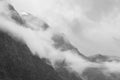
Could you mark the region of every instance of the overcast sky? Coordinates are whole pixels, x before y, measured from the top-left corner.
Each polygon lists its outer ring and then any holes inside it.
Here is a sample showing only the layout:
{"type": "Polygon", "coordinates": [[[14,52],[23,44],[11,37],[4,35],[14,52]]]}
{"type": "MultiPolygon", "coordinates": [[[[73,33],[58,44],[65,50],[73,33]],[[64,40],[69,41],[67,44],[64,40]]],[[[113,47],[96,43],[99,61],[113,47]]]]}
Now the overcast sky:
{"type": "Polygon", "coordinates": [[[14,6],[19,12],[26,11],[24,12],[29,12],[45,20],[50,26],[55,27],[61,27],[62,30],[67,34],[69,39],[71,40],[73,44],[79,48],[80,52],[81,52],[87,55],[96,54],[98,53],[110,55],[116,55],[120,56],[120,14],[120,0],[11,0],[11,2],[14,6]]]}

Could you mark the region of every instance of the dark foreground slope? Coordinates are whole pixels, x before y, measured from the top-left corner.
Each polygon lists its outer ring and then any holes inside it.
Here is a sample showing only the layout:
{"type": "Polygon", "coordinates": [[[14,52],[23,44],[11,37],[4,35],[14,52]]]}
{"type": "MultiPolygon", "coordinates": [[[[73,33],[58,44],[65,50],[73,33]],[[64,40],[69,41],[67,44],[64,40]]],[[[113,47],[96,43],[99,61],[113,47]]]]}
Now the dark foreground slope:
{"type": "Polygon", "coordinates": [[[0,80],[82,80],[82,79],[75,76],[75,74],[70,73],[66,70],[61,68],[56,71],[49,65],[44,62],[43,60],[38,57],[34,55],[32,55],[32,54],[26,45],[12,38],[5,33],[4,32],[0,32],[0,80]]]}
{"type": "Polygon", "coordinates": [[[54,70],[51,66],[47,65],[46,63],[36,56],[33,56],[30,51],[27,47],[27,46],[23,44],[20,42],[16,41],[6,34],[2,32],[0,32],[0,80],[62,80],[54,70]]]}
{"type": "MultiPolygon", "coordinates": [[[[70,73],[65,69],[63,68],[62,63],[59,68],[60,69],[55,70],[49,65],[45,63],[45,61],[41,59],[37,56],[33,55],[32,54],[26,45],[21,42],[14,39],[7,35],[9,34],[2,32],[0,32],[0,80],[82,80],[81,78],[76,76],[74,73],[70,73]]],[[[82,72],[82,77],[86,78],[83,80],[120,80],[119,74],[109,74],[109,76],[105,75],[102,71],[102,69],[96,68],[88,68],[82,72]]]]}

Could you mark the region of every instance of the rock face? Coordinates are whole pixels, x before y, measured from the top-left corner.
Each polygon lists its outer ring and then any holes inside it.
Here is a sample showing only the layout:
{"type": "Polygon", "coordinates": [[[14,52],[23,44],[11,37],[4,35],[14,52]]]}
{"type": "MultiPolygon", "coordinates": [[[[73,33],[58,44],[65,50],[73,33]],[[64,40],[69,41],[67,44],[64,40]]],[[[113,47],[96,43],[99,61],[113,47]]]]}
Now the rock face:
{"type": "Polygon", "coordinates": [[[21,13],[21,18],[26,22],[26,26],[34,30],[45,30],[49,28],[50,26],[44,21],[35,16],[32,15],[32,14],[24,12],[25,13],[21,13]],[[33,28],[33,26],[34,26],[34,27],[33,28]]]}
{"type": "MultiPolygon", "coordinates": [[[[33,55],[32,51],[30,49],[26,44],[11,36],[6,32],[1,30],[1,26],[3,25],[0,25],[0,80],[120,80],[120,71],[116,72],[111,72],[108,70],[109,66],[106,67],[105,64],[106,66],[105,62],[116,61],[120,64],[119,59],[107,56],[101,55],[96,55],[91,57],[87,57],[83,54],[79,52],[77,48],[68,40],[67,40],[65,36],[61,34],[54,34],[50,39],[53,43],[50,49],[54,48],[55,52],[59,51],[64,55],[63,53],[69,51],[67,52],[71,52],[71,54],[69,57],[65,56],[65,59],[69,59],[67,60],[75,63],[78,62],[79,65],[72,66],[76,68],[80,67],[80,71],[83,65],[84,65],[82,61],[86,60],[84,61],[98,65],[93,67],[89,66],[87,67],[79,74],[78,75],[79,71],[74,71],[70,70],[69,64],[71,64],[72,63],[67,64],[65,60],[61,62],[55,63],[57,64],[57,68],[55,68],[46,62],[47,60],[43,58],[41,58],[37,55],[33,55]],[[79,56],[80,57],[81,63],[79,63],[79,61],[74,61],[78,58],[79,56]],[[72,55],[75,60],[71,60],[72,58],[68,58],[72,55]],[[78,56],[76,58],[76,54],[78,56]],[[75,56],[74,56],[73,55],[75,54],[75,56]]],[[[32,30],[36,30],[34,31],[40,30],[44,31],[51,27],[46,23],[40,19],[36,17],[31,14],[27,13],[27,15],[23,14],[19,14],[14,8],[12,5],[8,4],[7,3],[7,7],[8,7],[4,15],[6,19],[11,20],[9,21],[17,24],[15,25],[21,25],[25,27],[25,28],[29,28],[32,30]]],[[[117,67],[115,66],[119,71],[119,64],[117,67]]],[[[0,12],[1,13],[3,12],[2,11],[2,9],[0,12]]],[[[87,64],[86,62],[85,66],[87,64]]],[[[46,47],[48,46],[47,44],[46,47]]],[[[1,18],[1,14],[0,15],[1,18]]]]}
{"type": "Polygon", "coordinates": [[[25,20],[21,18],[21,16],[19,14],[11,4],[8,5],[8,9],[9,9],[11,14],[11,18],[17,23],[21,25],[24,25],[25,24],[25,20]]]}

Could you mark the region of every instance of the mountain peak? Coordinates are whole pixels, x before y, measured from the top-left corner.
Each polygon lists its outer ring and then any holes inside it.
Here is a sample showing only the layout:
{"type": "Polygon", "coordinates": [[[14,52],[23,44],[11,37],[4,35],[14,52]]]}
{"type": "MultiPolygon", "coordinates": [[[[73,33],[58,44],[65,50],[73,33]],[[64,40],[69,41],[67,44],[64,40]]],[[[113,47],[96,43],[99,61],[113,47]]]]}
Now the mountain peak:
{"type": "Polygon", "coordinates": [[[19,24],[21,25],[25,24],[25,22],[21,17],[17,11],[15,9],[10,3],[10,2],[6,0],[2,0],[1,2],[0,0],[0,16],[6,18],[8,20],[14,21],[19,24]]]}

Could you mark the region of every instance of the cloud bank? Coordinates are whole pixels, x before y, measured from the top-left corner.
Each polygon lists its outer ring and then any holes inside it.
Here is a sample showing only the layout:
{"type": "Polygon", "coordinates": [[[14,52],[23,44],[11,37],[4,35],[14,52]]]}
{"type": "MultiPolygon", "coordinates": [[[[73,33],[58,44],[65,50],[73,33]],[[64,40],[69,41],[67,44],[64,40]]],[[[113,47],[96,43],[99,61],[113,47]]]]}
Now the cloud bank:
{"type": "MultiPolygon", "coordinates": [[[[84,18],[79,19],[80,17],[81,16],[77,16],[74,20],[74,18],[72,18],[75,14],[71,17],[70,18],[69,15],[65,14],[61,12],[60,14],[65,17],[57,17],[59,19],[54,19],[56,17],[51,16],[46,16],[48,17],[47,21],[51,27],[46,30],[38,29],[36,26],[37,23],[35,24],[31,22],[31,24],[27,24],[28,26],[15,23],[13,19],[12,20],[10,15],[9,17],[10,12],[8,8],[8,3],[2,4],[0,13],[1,12],[4,12],[0,14],[0,30],[6,32],[14,38],[15,38],[20,41],[21,41],[27,45],[31,51],[32,51],[33,55],[37,55],[41,58],[45,58],[45,59],[49,60],[50,63],[49,64],[56,68],[56,62],[65,62],[66,66],[64,67],[68,69],[68,71],[78,73],[76,74],[81,74],[82,71],[88,67],[103,67],[108,68],[108,70],[112,72],[113,71],[119,70],[119,65],[117,65],[113,67],[112,64],[114,65],[117,64],[113,62],[109,62],[101,64],[93,62],[91,62],[82,56],[71,50],[62,51],[58,49],[56,49],[53,45],[54,41],[50,38],[52,38],[54,34],[65,34],[67,39],[71,41],[71,40],[75,41],[79,41],[77,37],[73,36],[73,31],[72,33],[71,27],[75,27],[69,25],[78,24],[77,21],[79,21],[83,20],[83,24],[84,26],[84,22],[89,21],[86,23],[90,23],[90,28],[87,26],[86,25],[84,29],[82,25],[81,29],[82,29],[80,33],[81,33],[80,36],[87,41],[87,39],[93,41],[97,41],[102,38],[103,41],[107,40],[105,39],[110,39],[112,34],[113,35],[118,35],[119,31],[117,33],[116,31],[118,30],[111,27],[109,26],[109,30],[108,27],[108,26],[100,27],[96,27],[92,26],[94,22],[92,22],[84,18]],[[53,22],[48,22],[52,20],[50,19],[53,18],[54,23],[56,24],[52,24],[53,22]],[[95,39],[91,38],[94,37],[95,37],[95,39]],[[78,18],[77,20],[76,22],[76,18],[78,18]],[[72,24],[68,23],[72,22],[72,24]],[[67,23],[66,23],[66,21],[69,22],[67,23]],[[99,36],[96,36],[98,35],[99,33],[99,36]],[[55,20],[57,20],[57,21],[54,21],[55,20]],[[75,19],[75,24],[74,22],[75,19]],[[106,32],[107,29],[108,31],[106,32]],[[4,17],[3,15],[4,13],[4,17]],[[97,35],[95,35],[96,33],[97,35]],[[104,37],[103,35],[104,33],[104,37]],[[110,33],[111,35],[109,35],[110,33]],[[65,24],[64,22],[65,21],[65,24]],[[68,16],[68,18],[67,17],[68,16]]],[[[101,22],[101,25],[105,25],[105,23],[101,22]]],[[[54,16],[58,16],[58,14],[54,16]]],[[[70,16],[73,15],[71,14],[70,14],[70,16]]],[[[67,10],[66,8],[65,12],[67,10]]],[[[43,27],[38,27],[41,28],[43,27]]],[[[107,23],[106,25],[108,25],[107,23]]]]}
{"type": "MultiPolygon", "coordinates": [[[[66,65],[65,68],[69,69],[67,70],[71,72],[76,72],[80,74],[85,68],[89,66],[93,66],[93,64],[95,65],[97,64],[87,61],[89,60],[84,59],[84,57],[80,56],[77,52],[70,50],[72,49],[68,50],[62,51],[58,49],[56,49],[53,45],[54,41],[52,40],[52,36],[56,33],[53,28],[52,27],[44,31],[45,30],[36,30],[36,28],[34,29],[28,26],[30,25],[28,23],[27,26],[28,24],[27,28],[26,25],[23,24],[23,25],[17,23],[11,18],[12,17],[3,12],[5,15],[6,16],[0,15],[0,30],[5,32],[7,33],[15,39],[22,42],[27,45],[33,54],[33,55],[37,55],[41,58],[46,59],[48,60],[50,65],[51,65],[56,69],[58,66],[55,64],[58,62],[62,63],[64,61],[66,65]]],[[[4,5],[7,5],[7,6],[1,6],[3,7],[1,8],[6,8],[8,7],[8,4],[7,3],[4,5]]],[[[8,12],[9,15],[9,9],[5,11],[8,12]]],[[[36,26],[33,22],[33,26],[32,27],[36,26]]],[[[41,28],[44,28],[40,26],[38,26],[41,28]]],[[[57,32],[59,34],[61,33],[57,32]]]]}
{"type": "Polygon", "coordinates": [[[118,40],[119,38],[120,33],[119,28],[119,22],[120,16],[119,18],[120,5],[119,7],[120,1],[118,0],[95,0],[43,0],[30,0],[32,1],[26,0],[27,1],[21,0],[11,0],[11,2],[16,8],[19,12],[25,11],[35,15],[44,20],[52,27],[55,27],[55,31],[60,31],[64,33],[69,37],[73,44],[75,44],[78,48],[79,46],[80,51],[86,54],[87,55],[92,55],[98,53],[110,55],[119,55],[120,50],[118,45],[117,44],[116,40],[112,39],[116,36],[118,40]],[[25,4],[28,3],[30,4],[25,4]]]}

